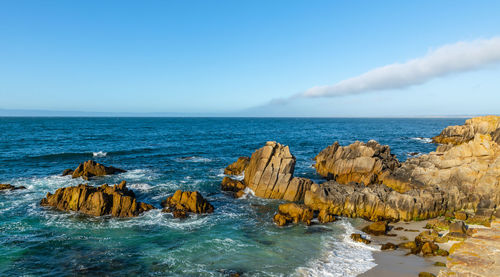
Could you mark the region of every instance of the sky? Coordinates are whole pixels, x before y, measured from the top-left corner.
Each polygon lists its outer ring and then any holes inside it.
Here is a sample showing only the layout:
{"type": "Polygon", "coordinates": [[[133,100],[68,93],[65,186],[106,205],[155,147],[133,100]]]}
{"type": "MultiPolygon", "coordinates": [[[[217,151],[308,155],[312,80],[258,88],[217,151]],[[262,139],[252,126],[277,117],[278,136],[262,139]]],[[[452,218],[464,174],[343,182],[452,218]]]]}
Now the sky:
{"type": "Polygon", "coordinates": [[[63,111],[70,114],[74,111],[99,114],[110,113],[234,116],[306,116],[339,117],[450,116],[500,114],[500,1],[175,1],[0,1],[0,108],[1,114],[19,114],[19,110],[63,111]]]}

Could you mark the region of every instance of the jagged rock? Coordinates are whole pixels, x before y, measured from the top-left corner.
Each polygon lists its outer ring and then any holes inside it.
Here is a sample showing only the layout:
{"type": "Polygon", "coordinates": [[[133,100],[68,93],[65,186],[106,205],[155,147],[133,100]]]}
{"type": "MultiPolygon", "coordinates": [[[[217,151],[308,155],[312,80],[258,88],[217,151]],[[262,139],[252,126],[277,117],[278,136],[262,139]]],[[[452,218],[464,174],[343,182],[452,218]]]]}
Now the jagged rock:
{"type": "Polygon", "coordinates": [[[466,212],[462,211],[458,211],[454,213],[454,217],[458,220],[462,220],[463,221],[467,220],[468,215],[467,214],[466,212]]]}
{"type": "Polygon", "coordinates": [[[248,187],[253,190],[256,196],[264,198],[278,199],[282,199],[290,201],[299,201],[303,200],[304,194],[310,187],[313,181],[303,178],[294,178],[293,176],[296,158],[290,152],[288,147],[275,142],[267,142],[265,146],[255,151],[252,155],[249,163],[245,171],[244,184],[248,187]]]}
{"type": "Polygon", "coordinates": [[[72,169],[65,169],[62,174],[62,176],[72,175],[74,170],[72,169]]]}
{"type": "Polygon", "coordinates": [[[371,241],[365,238],[360,234],[353,233],[350,237],[353,241],[360,242],[367,244],[370,244],[371,242],[371,241]]]}
{"type": "Polygon", "coordinates": [[[319,214],[318,215],[318,221],[321,223],[327,223],[335,221],[336,219],[335,215],[328,213],[328,211],[326,210],[320,210],[319,214]]]}
{"type": "Polygon", "coordinates": [[[24,186],[19,186],[17,187],[10,184],[0,184],[0,191],[7,190],[15,190],[26,189],[26,187],[24,186]]]}
{"type": "Polygon", "coordinates": [[[476,134],[487,134],[496,135],[500,126],[500,116],[494,116],[490,115],[490,116],[477,117],[466,120],[465,125],[451,126],[447,127],[437,136],[433,138],[433,142],[437,143],[448,144],[454,144],[456,145],[468,142],[474,138],[476,134]]]}
{"type": "Polygon", "coordinates": [[[387,222],[385,221],[379,221],[377,222],[371,223],[371,224],[362,228],[362,231],[366,233],[378,236],[381,235],[385,235],[387,231],[388,227],[387,222]]]}
{"type": "Polygon", "coordinates": [[[429,220],[425,227],[427,229],[432,229],[440,231],[449,229],[450,224],[451,224],[450,220],[444,219],[432,219],[430,220],[429,220]]]}
{"type": "Polygon", "coordinates": [[[226,191],[232,192],[235,197],[239,198],[238,194],[239,195],[242,195],[244,190],[246,187],[243,182],[229,178],[230,177],[224,177],[221,184],[221,190],[226,191]]]}
{"type": "Polygon", "coordinates": [[[336,142],[323,150],[314,158],[316,162],[314,166],[319,174],[331,180],[335,180],[341,184],[347,184],[351,182],[361,183],[368,185],[380,182],[388,172],[393,170],[399,166],[399,161],[390,152],[389,146],[379,144],[373,140],[369,140],[366,144],[358,141],[348,146],[341,146],[336,142]]]}
{"type": "Polygon", "coordinates": [[[224,169],[224,174],[231,175],[238,175],[242,174],[248,165],[250,161],[250,158],[248,157],[239,157],[237,161],[233,163],[226,167],[225,171],[224,169]]]}
{"type": "Polygon", "coordinates": [[[155,208],[151,205],[136,201],[134,192],[126,188],[126,182],[122,181],[119,185],[115,185],[111,187],[106,184],[99,187],[95,187],[83,184],[77,186],[61,188],[57,190],[54,194],[48,193],[44,199],[40,202],[41,206],[50,206],[63,211],[75,211],[90,215],[98,216],[109,215],[117,217],[134,217],[144,212],[155,208]]]}
{"type": "Polygon", "coordinates": [[[388,242],[389,243],[386,243],[381,246],[381,250],[383,251],[388,250],[394,250],[398,248],[398,246],[392,243],[388,242]]]}
{"type": "Polygon", "coordinates": [[[307,225],[310,225],[313,218],[313,211],[304,205],[300,204],[292,203],[287,203],[285,204],[281,204],[278,209],[278,213],[273,218],[275,223],[279,226],[283,226],[287,224],[292,222],[294,223],[303,222],[307,225]]]}
{"type": "MultiPolygon", "coordinates": [[[[109,175],[126,172],[125,170],[117,168],[110,166],[108,167],[91,160],[85,162],[80,164],[72,173],[72,178],[76,178],[81,177],[86,180],[95,176],[102,176],[109,175]]],[[[62,174],[68,174],[68,168],[62,174]]]]}
{"type": "Polygon", "coordinates": [[[426,242],[422,245],[421,249],[422,255],[425,256],[431,256],[435,255],[435,253],[439,248],[440,247],[436,244],[432,242],[426,242]]]}
{"type": "Polygon", "coordinates": [[[186,217],[188,212],[200,214],[207,213],[213,213],[214,208],[199,192],[195,191],[194,192],[177,190],[174,194],[166,199],[160,204],[164,207],[163,212],[172,212],[175,218],[176,217],[182,218],[186,217]]]}

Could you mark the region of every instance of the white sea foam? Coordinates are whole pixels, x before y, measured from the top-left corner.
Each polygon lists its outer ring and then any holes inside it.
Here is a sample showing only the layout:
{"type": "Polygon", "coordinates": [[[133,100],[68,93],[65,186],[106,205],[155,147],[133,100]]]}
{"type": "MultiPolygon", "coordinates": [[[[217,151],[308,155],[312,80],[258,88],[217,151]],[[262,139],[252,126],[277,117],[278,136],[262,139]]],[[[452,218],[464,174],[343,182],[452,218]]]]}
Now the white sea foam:
{"type": "Polygon", "coordinates": [[[146,169],[133,169],[135,170],[130,170],[124,173],[122,173],[118,176],[121,178],[128,181],[133,181],[150,180],[155,179],[156,175],[152,170],[146,169]]]}
{"type": "Polygon", "coordinates": [[[254,197],[255,197],[255,192],[251,189],[248,187],[247,186],[244,190],[244,194],[239,198],[241,199],[245,199],[249,196],[247,195],[250,195],[254,197]]]}
{"type": "Polygon", "coordinates": [[[362,243],[352,241],[350,238],[350,234],[356,231],[352,225],[346,220],[344,219],[337,224],[344,228],[344,233],[340,241],[332,236],[325,237],[322,243],[324,248],[319,259],[311,260],[306,267],[298,267],[295,274],[297,276],[356,276],[372,268],[376,265],[371,252],[380,250],[362,243]]]}
{"type": "Polygon", "coordinates": [[[99,151],[97,152],[93,152],[93,156],[96,157],[105,157],[107,154],[107,152],[99,151]]]}
{"type": "Polygon", "coordinates": [[[182,162],[186,162],[203,163],[212,162],[212,159],[204,157],[196,156],[191,156],[187,157],[179,158],[177,160],[182,162]]]}
{"type": "Polygon", "coordinates": [[[152,186],[146,183],[130,183],[126,185],[129,189],[143,191],[149,191],[152,187],[152,186]]]}
{"type": "Polygon", "coordinates": [[[430,138],[418,137],[414,137],[410,139],[414,140],[424,143],[432,143],[432,139],[430,138]]]}

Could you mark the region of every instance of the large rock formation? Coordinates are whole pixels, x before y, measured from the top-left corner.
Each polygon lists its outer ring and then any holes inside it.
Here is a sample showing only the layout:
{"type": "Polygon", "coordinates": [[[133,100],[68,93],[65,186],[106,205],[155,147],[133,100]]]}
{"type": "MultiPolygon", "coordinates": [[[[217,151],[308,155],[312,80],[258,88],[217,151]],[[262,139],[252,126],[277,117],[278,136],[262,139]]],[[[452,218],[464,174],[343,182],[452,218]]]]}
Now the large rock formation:
{"type": "Polygon", "coordinates": [[[151,205],[136,201],[134,192],[126,188],[126,182],[122,181],[119,185],[115,185],[111,187],[106,184],[99,187],[95,187],[83,184],[77,186],[61,188],[56,190],[55,194],[47,193],[46,198],[42,199],[40,203],[43,206],[50,206],[63,211],[75,211],[90,215],[98,216],[109,215],[117,217],[134,217],[145,211],[155,208],[151,205]]]}
{"type": "Polygon", "coordinates": [[[283,226],[287,224],[292,222],[294,223],[303,222],[307,225],[310,225],[313,218],[313,211],[306,206],[302,204],[290,203],[282,204],[278,207],[278,212],[273,218],[275,223],[279,226],[283,226]]]}
{"type": "Polygon", "coordinates": [[[14,190],[25,189],[27,188],[23,186],[19,186],[17,187],[10,184],[0,184],[0,191],[7,190],[14,190]]]}
{"type": "Polygon", "coordinates": [[[182,218],[186,217],[188,212],[201,214],[206,213],[213,213],[214,208],[199,192],[195,191],[194,192],[177,190],[173,195],[164,200],[161,204],[164,212],[172,212],[175,217],[182,218]]]}
{"type": "Polygon", "coordinates": [[[433,141],[437,143],[446,144],[453,144],[458,145],[469,141],[473,139],[478,134],[489,134],[493,136],[493,133],[498,132],[500,125],[500,116],[488,115],[490,116],[485,116],[472,118],[467,120],[464,125],[451,126],[447,127],[437,136],[433,137],[433,141]]]}
{"type": "MultiPolygon", "coordinates": [[[[243,184],[253,190],[256,196],[264,198],[281,199],[292,201],[302,201],[306,191],[310,188],[312,181],[308,179],[293,177],[296,158],[290,152],[289,147],[275,142],[267,142],[265,146],[255,151],[252,155],[247,166],[244,171],[244,177],[243,184]]],[[[227,187],[229,181],[225,179],[223,187],[227,187]]]]}
{"type": "Polygon", "coordinates": [[[67,175],[71,174],[72,178],[76,178],[81,177],[86,180],[90,180],[88,179],[95,176],[100,176],[109,175],[113,174],[126,172],[125,170],[117,168],[110,166],[105,166],[96,162],[92,160],[90,160],[80,164],[73,172],[69,169],[64,170],[63,175],[67,175]]]}
{"type": "Polygon", "coordinates": [[[371,139],[367,144],[358,141],[348,146],[341,146],[336,142],[323,150],[314,158],[316,162],[314,166],[319,174],[328,179],[337,181],[338,183],[345,184],[352,182],[362,183],[366,185],[380,183],[383,178],[393,170],[401,165],[390,151],[390,147],[386,145],[382,145],[371,139]]]}
{"type": "Polygon", "coordinates": [[[231,175],[238,175],[242,174],[248,165],[250,161],[250,158],[248,157],[239,157],[237,161],[233,163],[226,167],[225,171],[224,169],[224,174],[231,175]]]}

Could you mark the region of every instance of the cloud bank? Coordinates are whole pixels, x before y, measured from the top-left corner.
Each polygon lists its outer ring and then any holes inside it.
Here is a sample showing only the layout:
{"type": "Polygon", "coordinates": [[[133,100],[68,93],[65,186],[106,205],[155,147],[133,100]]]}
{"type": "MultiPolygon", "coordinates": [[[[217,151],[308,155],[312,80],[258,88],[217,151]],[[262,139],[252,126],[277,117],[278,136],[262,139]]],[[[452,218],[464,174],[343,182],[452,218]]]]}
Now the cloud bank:
{"type": "Polygon", "coordinates": [[[404,63],[396,63],[376,68],[358,76],[344,80],[332,85],[313,87],[302,93],[293,96],[288,99],[275,99],[270,103],[280,104],[292,99],[305,97],[309,98],[314,97],[333,97],[346,95],[359,94],[372,91],[396,89],[401,89],[425,83],[435,78],[450,75],[457,73],[479,69],[495,63],[500,62],[500,37],[493,37],[495,38],[478,40],[467,42],[460,42],[443,46],[429,52],[425,56],[408,61],[404,63]]]}

